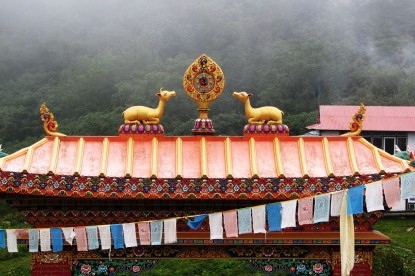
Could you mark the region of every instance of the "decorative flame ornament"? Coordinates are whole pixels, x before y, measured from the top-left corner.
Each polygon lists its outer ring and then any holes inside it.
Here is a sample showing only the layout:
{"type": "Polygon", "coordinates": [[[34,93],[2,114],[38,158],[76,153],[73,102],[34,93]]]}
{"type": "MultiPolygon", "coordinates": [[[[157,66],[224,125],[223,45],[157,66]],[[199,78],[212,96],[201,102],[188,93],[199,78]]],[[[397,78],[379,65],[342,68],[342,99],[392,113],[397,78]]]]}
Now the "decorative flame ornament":
{"type": "Polygon", "coordinates": [[[343,136],[348,137],[357,136],[360,134],[363,128],[363,122],[365,118],[364,113],[365,115],[366,109],[363,103],[361,103],[358,111],[354,114],[352,118],[352,122],[349,123],[349,126],[350,132],[345,133],[340,136],[343,136]]]}
{"type": "Polygon", "coordinates": [[[183,80],[184,91],[193,99],[195,100],[198,105],[199,118],[195,122],[192,132],[195,134],[213,134],[215,131],[212,122],[208,117],[209,108],[209,104],[219,97],[223,91],[225,83],[225,78],[221,68],[220,68],[218,64],[205,54],[202,54],[189,66],[184,75],[183,80]]]}
{"type": "Polygon", "coordinates": [[[43,122],[43,127],[47,135],[54,136],[65,136],[67,135],[57,132],[56,131],[58,127],[58,123],[54,120],[54,116],[52,112],[51,113],[45,103],[43,103],[40,108],[40,113],[41,113],[40,117],[43,122]]]}

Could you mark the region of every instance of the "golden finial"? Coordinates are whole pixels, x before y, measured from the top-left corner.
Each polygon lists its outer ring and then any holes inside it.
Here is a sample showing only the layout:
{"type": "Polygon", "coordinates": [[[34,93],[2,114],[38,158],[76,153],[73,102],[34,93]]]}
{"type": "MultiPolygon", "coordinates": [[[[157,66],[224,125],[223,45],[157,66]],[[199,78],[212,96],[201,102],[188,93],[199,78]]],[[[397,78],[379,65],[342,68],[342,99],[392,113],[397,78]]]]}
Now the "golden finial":
{"type": "Polygon", "coordinates": [[[212,122],[208,117],[209,108],[209,104],[219,97],[223,91],[225,83],[225,78],[221,68],[215,61],[205,54],[202,54],[189,66],[184,75],[183,80],[184,91],[194,100],[195,100],[198,105],[199,118],[195,122],[195,126],[193,130],[193,134],[213,134],[215,130],[214,130],[212,122]]]}
{"type": "Polygon", "coordinates": [[[65,136],[67,135],[57,132],[56,131],[58,127],[58,123],[54,120],[54,116],[52,112],[51,113],[45,103],[43,103],[40,108],[41,118],[43,122],[43,127],[47,135],[54,136],[65,136]]]}
{"type": "Polygon", "coordinates": [[[358,111],[354,114],[352,118],[352,122],[349,123],[349,126],[350,132],[342,134],[341,136],[349,137],[354,136],[358,136],[361,132],[363,128],[363,122],[365,117],[364,116],[366,109],[363,103],[361,103],[358,111]]]}

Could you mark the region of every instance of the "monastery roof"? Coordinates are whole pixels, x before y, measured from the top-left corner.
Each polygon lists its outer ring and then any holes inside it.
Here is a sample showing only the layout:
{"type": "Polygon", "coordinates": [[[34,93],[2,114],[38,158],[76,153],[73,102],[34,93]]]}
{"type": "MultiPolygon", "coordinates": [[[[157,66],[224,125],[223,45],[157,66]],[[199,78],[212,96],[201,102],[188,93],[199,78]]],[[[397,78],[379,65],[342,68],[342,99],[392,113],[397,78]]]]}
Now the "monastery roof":
{"type": "Polygon", "coordinates": [[[292,178],[313,177],[317,178],[324,177],[400,173],[410,170],[407,163],[403,160],[393,156],[374,146],[361,137],[308,137],[261,135],[245,136],[187,136],[179,137],[159,135],[122,135],[107,137],[85,137],[73,136],[53,137],[49,136],[28,147],[0,159],[0,171],[19,172],[44,175],[76,175],[96,177],[173,178],[271,178],[288,177],[292,178]]]}
{"type": "MultiPolygon", "coordinates": [[[[415,131],[415,106],[365,106],[366,110],[363,130],[368,131],[415,131]]],[[[326,105],[322,105],[319,107],[320,119],[320,123],[311,125],[307,127],[308,129],[323,130],[348,130],[348,124],[350,120],[350,114],[353,114],[358,108],[358,106],[326,105]]]]}

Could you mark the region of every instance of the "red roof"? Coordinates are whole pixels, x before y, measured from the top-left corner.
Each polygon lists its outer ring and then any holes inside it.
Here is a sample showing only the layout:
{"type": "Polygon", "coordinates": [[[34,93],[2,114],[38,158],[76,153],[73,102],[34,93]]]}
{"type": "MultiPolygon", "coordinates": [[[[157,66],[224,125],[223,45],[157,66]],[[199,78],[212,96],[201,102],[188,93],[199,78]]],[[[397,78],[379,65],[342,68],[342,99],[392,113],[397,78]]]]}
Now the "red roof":
{"type": "MultiPolygon", "coordinates": [[[[363,124],[363,131],[415,131],[415,106],[365,106],[366,110],[365,117],[363,124]]],[[[308,126],[307,129],[324,130],[349,130],[348,126],[352,119],[353,114],[358,111],[359,106],[324,105],[319,106],[320,114],[320,123],[308,126]]]]}
{"type": "Polygon", "coordinates": [[[193,136],[174,137],[164,136],[142,136],[127,135],[115,137],[47,137],[29,147],[0,159],[0,171],[25,172],[31,174],[79,175],[83,176],[157,178],[232,178],[319,177],[361,175],[385,173],[401,173],[409,170],[406,162],[379,149],[360,137],[323,137],[263,136],[251,137],[193,136]]]}

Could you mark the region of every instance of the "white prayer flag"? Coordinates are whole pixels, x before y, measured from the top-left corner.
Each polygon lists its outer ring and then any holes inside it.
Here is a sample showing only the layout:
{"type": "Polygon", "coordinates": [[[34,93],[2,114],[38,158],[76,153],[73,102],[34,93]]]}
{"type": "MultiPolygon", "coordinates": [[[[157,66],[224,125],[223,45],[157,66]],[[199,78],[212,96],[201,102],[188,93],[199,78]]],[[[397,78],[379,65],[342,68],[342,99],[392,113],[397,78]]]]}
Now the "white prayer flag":
{"type": "Polygon", "coordinates": [[[409,173],[408,173],[400,175],[401,185],[401,199],[407,199],[414,198],[415,196],[415,172],[411,172],[409,173]]]}
{"type": "Polygon", "coordinates": [[[29,235],[29,252],[38,252],[39,248],[39,230],[37,229],[29,229],[28,233],[29,235]]]}
{"type": "Polygon", "coordinates": [[[289,201],[281,202],[282,207],[282,211],[281,228],[296,227],[296,214],[297,200],[291,200],[289,201]]]}
{"type": "Polygon", "coordinates": [[[316,223],[329,221],[330,207],[330,194],[322,194],[314,197],[314,204],[315,202],[314,209],[313,222],[316,223]]]}
{"type": "Polygon", "coordinates": [[[211,213],[213,214],[209,214],[209,220],[210,234],[210,238],[211,240],[216,239],[223,239],[223,234],[222,217],[222,213],[211,213]]]}
{"type": "Polygon", "coordinates": [[[101,244],[101,249],[103,250],[107,250],[111,248],[111,240],[110,225],[102,225],[98,226],[98,227],[101,244]]]}
{"type": "Polygon", "coordinates": [[[365,185],[366,189],[366,196],[365,196],[367,211],[370,212],[380,210],[384,210],[383,199],[382,181],[378,181],[376,182],[365,185]]]}
{"type": "Polygon", "coordinates": [[[48,228],[46,229],[40,229],[39,232],[40,238],[41,250],[42,252],[47,251],[51,251],[51,244],[50,233],[50,229],[48,228]]]}
{"type": "Polygon", "coordinates": [[[344,191],[345,190],[343,190],[331,194],[331,216],[340,216],[341,205],[343,197],[344,191]]]}
{"type": "Polygon", "coordinates": [[[160,221],[152,221],[151,220],[150,225],[151,245],[161,245],[163,229],[163,221],[159,220],[160,221]]]}
{"type": "Polygon", "coordinates": [[[238,209],[238,226],[239,234],[252,233],[252,223],[251,212],[251,208],[245,208],[241,209],[238,209]]]}
{"type": "Polygon", "coordinates": [[[88,244],[88,249],[90,250],[94,250],[99,248],[99,246],[98,231],[97,226],[87,226],[86,229],[88,244]]]}
{"type": "Polygon", "coordinates": [[[64,236],[65,241],[69,243],[71,246],[73,243],[73,239],[75,238],[75,234],[73,230],[73,227],[63,227],[65,228],[61,228],[64,236]]]}
{"type": "Polygon", "coordinates": [[[125,248],[126,247],[135,247],[139,244],[137,244],[136,229],[136,224],[134,223],[125,223],[123,224],[122,224],[124,235],[125,248]]]}
{"type": "Polygon", "coordinates": [[[177,241],[177,222],[176,218],[172,218],[174,219],[168,219],[164,220],[164,242],[165,244],[169,244],[176,243],[177,241]]]}
{"type": "Polygon", "coordinates": [[[17,238],[16,234],[15,229],[6,229],[7,237],[7,246],[8,252],[18,252],[17,243],[17,238]]]}
{"type": "Polygon", "coordinates": [[[397,205],[393,206],[390,211],[398,212],[399,211],[406,211],[406,199],[400,199],[400,200],[397,205]]]}
{"type": "Polygon", "coordinates": [[[262,205],[258,206],[252,207],[252,220],[254,233],[266,233],[266,228],[265,230],[266,222],[266,209],[265,205],[262,205]]]}

